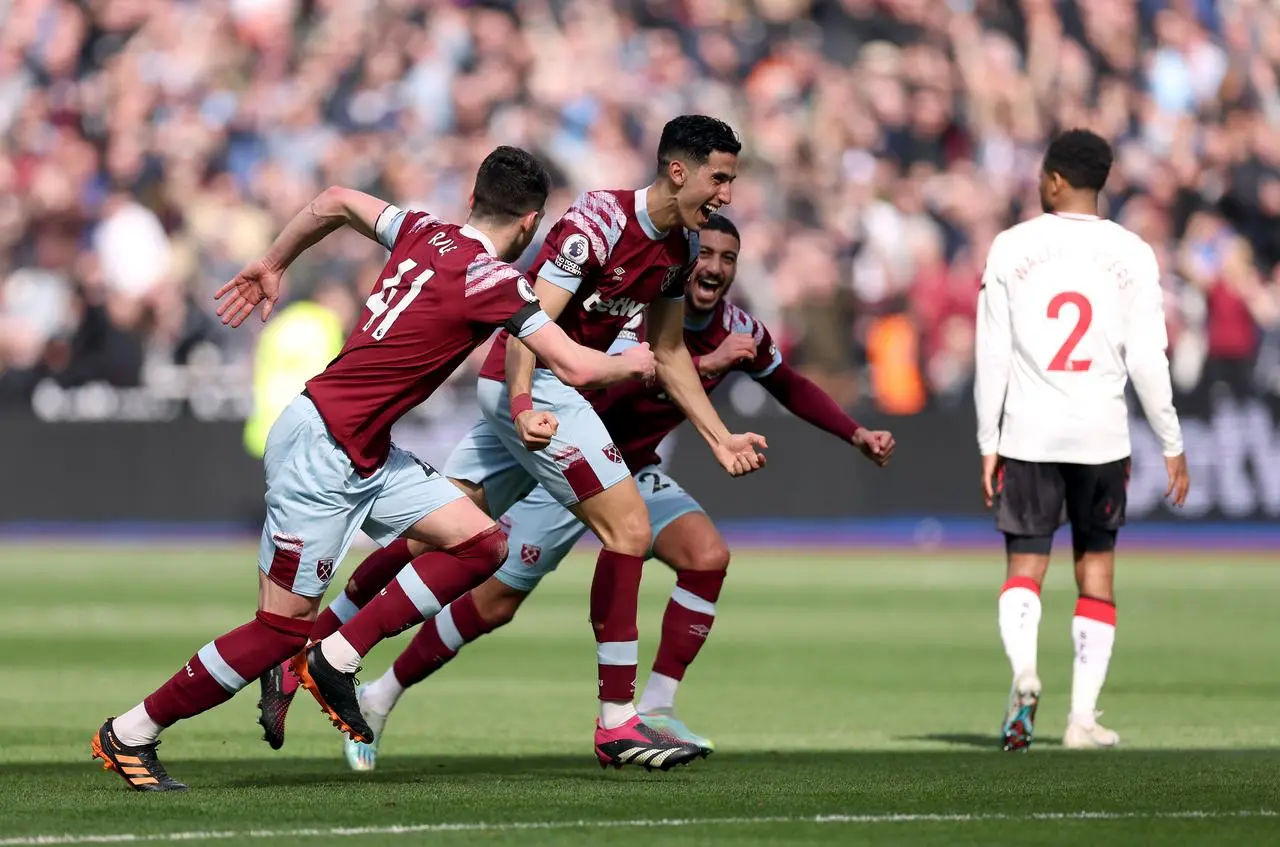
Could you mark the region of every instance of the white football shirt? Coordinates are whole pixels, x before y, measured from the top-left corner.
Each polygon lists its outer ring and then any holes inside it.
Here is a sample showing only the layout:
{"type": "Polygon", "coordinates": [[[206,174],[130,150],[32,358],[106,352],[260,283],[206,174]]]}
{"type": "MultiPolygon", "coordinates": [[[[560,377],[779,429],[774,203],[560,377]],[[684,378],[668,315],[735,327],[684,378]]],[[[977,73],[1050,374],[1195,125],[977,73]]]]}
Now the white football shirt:
{"type": "Polygon", "coordinates": [[[982,282],[977,320],[975,396],[980,452],[1026,461],[1101,464],[1128,457],[1131,451],[1124,391],[1131,378],[1141,405],[1167,457],[1183,452],[1180,425],[1174,408],[1166,349],[1168,345],[1158,267],[1153,250],[1140,237],[1113,222],[1086,215],[1046,214],[1003,231],[992,243],[982,282]]]}

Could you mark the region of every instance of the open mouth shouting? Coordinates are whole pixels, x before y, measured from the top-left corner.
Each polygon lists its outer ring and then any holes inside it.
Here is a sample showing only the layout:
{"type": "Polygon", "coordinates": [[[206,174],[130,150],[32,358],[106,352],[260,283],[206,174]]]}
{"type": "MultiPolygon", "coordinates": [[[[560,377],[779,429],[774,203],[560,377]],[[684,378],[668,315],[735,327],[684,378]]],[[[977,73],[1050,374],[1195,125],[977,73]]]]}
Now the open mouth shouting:
{"type": "Polygon", "coordinates": [[[693,286],[700,299],[710,300],[716,297],[723,288],[725,284],[724,280],[719,275],[712,273],[703,273],[696,276],[693,282],[693,286]]]}

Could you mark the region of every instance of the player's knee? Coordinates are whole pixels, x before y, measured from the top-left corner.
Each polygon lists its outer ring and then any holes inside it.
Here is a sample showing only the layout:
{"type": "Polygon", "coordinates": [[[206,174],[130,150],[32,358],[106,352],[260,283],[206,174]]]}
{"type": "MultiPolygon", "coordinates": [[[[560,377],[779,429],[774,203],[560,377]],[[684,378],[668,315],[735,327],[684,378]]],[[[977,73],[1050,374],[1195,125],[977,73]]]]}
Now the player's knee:
{"type": "Polygon", "coordinates": [[[473,591],[472,596],[478,614],[490,630],[501,627],[513,620],[526,594],[495,580],[491,580],[484,585],[473,591]]]}
{"type": "Polygon", "coordinates": [[[508,554],[508,541],[506,536],[498,525],[495,524],[462,544],[452,548],[449,552],[459,559],[469,564],[474,571],[492,574],[498,570],[504,562],[508,554]]]}
{"type": "Polygon", "coordinates": [[[1077,551],[1077,562],[1076,566],[1077,586],[1081,594],[1110,602],[1114,600],[1114,553],[1109,550],[1095,550],[1091,551],[1077,551]]]}
{"type": "Polygon", "coordinates": [[[718,539],[713,543],[700,546],[691,552],[687,569],[696,571],[709,572],[726,571],[729,565],[731,556],[729,550],[723,540],[718,539]]]}
{"type": "Polygon", "coordinates": [[[630,555],[643,556],[649,551],[652,541],[652,531],[648,519],[647,511],[641,510],[637,512],[629,512],[625,515],[621,516],[608,527],[601,541],[606,548],[616,552],[630,555]]]}
{"type": "Polygon", "coordinates": [[[484,560],[493,572],[499,569],[507,559],[509,552],[508,538],[498,527],[485,541],[485,552],[484,560]]]}
{"type": "Polygon", "coordinates": [[[483,617],[486,622],[491,628],[495,629],[510,623],[514,618],[520,606],[520,600],[509,596],[502,596],[491,603],[487,612],[483,617]]]}
{"type": "MultiPolygon", "coordinates": [[[[353,574],[349,579],[344,589],[344,594],[356,606],[361,608],[366,605],[386,586],[377,584],[378,581],[362,581],[357,574],[353,574]]],[[[395,579],[393,574],[390,579],[395,579]]]]}
{"type": "Polygon", "coordinates": [[[1114,530],[1090,527],[1082,530],[1073,530],[1072,534],[1075,557],[1077,561],[1096,560],[1103,566],[1110,567],[1110,558],[1114,552],[1118,533],[1114,530]]]}

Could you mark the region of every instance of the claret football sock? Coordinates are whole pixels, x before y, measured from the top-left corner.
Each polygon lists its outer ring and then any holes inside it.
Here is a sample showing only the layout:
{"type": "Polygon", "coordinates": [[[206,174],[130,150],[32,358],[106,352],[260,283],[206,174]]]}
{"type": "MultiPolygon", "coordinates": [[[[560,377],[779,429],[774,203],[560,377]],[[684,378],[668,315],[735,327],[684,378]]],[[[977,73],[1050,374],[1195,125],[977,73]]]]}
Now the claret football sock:
{"type": "Polygon", "coordinates": [[[115,732],[123,744],[136,746],[154,741],[160,730],[182,719],[193,717],[228,700],[251,681],[305,646],[312,622],[259,611],[255,619],[205,645],[178,672],[140,704],[115,720],[115,732]]]}
{"type": "Polygon", "coordinates": [[[507,541],[499,526],[494,526],[447,551],[428,553],[415,559],[400,571],[394,580],[336,633],[323,640],[322,647],[326,658],[334,668],[346,673],[354,672],[360,657],[366,655],[379,642],[438,614],[442,607],[483,582],[496,572],[506,557],[507,541]]]}
{"type": "Polygon", "coordinates": [[[715,620],[715,607],[727,573],[723,570],[702,571],[680,570],[677,574],[677,583],[664,613],[661,638],[649,681],[640,699],[638,708],[641,713],[673,708],[676,690],[688,667],[695,659],[709,635],[715,620]]]}
{"type": "Polygon", "coordinates": [[[633,704],[638,648],[637,610],[640,581],[644,558],[604,549],[599,554],[591,589],[590,614],[597,643],[598,686],[601,703],[601,719],[606,730],[620,726],[636,714],[633,704]]]}

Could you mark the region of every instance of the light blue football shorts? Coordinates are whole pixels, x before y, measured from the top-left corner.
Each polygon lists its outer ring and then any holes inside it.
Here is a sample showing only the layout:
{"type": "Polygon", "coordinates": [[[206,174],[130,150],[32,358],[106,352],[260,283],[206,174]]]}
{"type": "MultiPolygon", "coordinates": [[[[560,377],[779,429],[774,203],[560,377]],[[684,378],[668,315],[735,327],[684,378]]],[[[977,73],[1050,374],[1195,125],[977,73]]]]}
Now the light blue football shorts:
{"type": "Polygon", "coordinates": [[[485,378],[478,379],[477,399],[483,416],[450,454],[444,466],[446,476],[482,485],[491,514],[501,515],[540,484],[556,502],[565,506],[573,505],[619,483],[630,474],[598,414],[577,390],[562,383],[551,371],[539,368],[533,371],[532,398],[535,410],[553,412],[558,420],[558,431],[547,448],[536,452],[528,450],[518,436],[510,415],[507,383],[485,378]]]}
{"type": "MultiPolygon", "coordinates": [[[[540,485],[527,497],[510,508],[499,521],[509,536],[509,556],[496,576],[501,582],[519,591],[532,592],[543,577],[553,571],[588,529],[540,485]]],[[[666,527],[683,515],[704,511],[698,502],[657,466],[642,468],[635,477],[648,510],[653,540],[657,538],[666,527]]]]}
{"type": "Polygon", "coordinates": [[[361,477],[330,434],[310,398],[300,395],[283,411],[270,430],[264,454],[267,514],[260,543],[259,566],[273,581],[296,594],[309,597],[322,596],[360,528],[385,547],[423,517],[465,495],[443,475],[408,451],[392,446],[389,458],[370,478],[361,477]]]}

